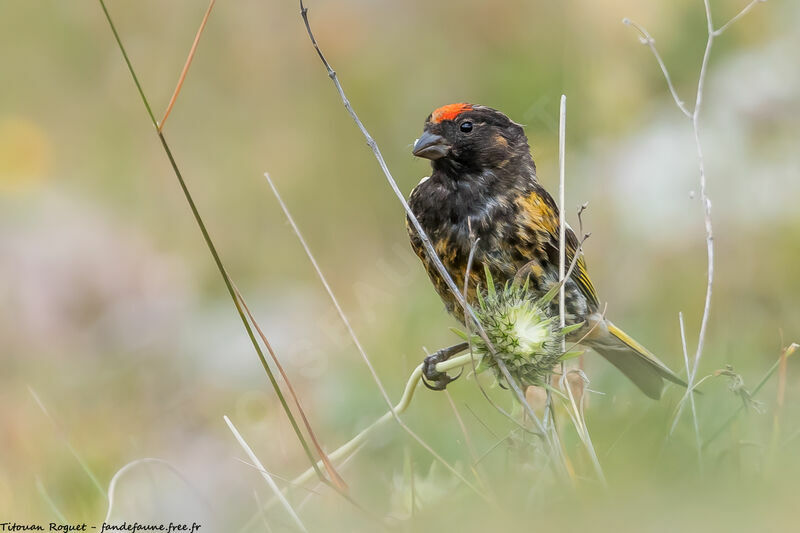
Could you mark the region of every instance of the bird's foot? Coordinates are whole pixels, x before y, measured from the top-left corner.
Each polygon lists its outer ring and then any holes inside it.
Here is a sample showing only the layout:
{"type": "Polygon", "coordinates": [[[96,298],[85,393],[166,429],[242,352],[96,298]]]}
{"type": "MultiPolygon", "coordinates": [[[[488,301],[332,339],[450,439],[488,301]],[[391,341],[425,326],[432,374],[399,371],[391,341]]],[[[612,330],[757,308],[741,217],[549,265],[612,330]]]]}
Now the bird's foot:
{"type": "Polygon", "coordinates": [[[436,369],[437,364],[446,360],[455,355],[468,349],[468,343],[461,343],[450,347],[439,350],[425,358],[423,362],[423,382],[426,387],[430,389],[439,391],[444,390],[449,383],[456,380],[461,375],[461,371],[456,377],[451,377],[445,372],[441,372],[436,369]]]}

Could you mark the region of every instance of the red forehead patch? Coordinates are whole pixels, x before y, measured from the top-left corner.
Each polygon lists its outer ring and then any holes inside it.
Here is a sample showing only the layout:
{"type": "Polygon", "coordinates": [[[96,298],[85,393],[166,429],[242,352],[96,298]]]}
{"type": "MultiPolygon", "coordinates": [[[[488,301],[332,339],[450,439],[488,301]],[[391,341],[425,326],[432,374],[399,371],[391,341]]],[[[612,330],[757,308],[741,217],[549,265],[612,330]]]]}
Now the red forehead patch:
{"type": "Polygon", "coordinates": [[[447,120],[453,120],[460,114],[463,112],[468,111],[473,109],[472,105],[465,103],[457,103],[455,104],[450,104],[439,108],[434,111],[431,116],[431,122],[438,123],[447,120]]]}

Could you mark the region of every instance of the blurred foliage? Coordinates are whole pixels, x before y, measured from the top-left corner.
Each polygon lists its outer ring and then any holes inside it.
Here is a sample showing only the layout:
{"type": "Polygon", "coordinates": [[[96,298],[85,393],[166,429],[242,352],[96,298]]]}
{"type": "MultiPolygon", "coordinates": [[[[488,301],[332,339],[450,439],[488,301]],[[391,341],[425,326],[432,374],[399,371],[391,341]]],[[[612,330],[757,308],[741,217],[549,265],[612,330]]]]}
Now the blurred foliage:
{"type": "MultiPolygon", "coordinates": [[[[97,3],[53,2],[0,3],[0,404],[0,518],[21,522],[54,519],[54,512],[36,488],[37,478],[67,519],[98,522],[107,504],[68,449],[66,438],[104,484],[126,462],[149,455],[170,460],[211,504],[201,504],[192,489],[156,467],[133,472],[121,488],[119,517],[152,517],[159,506],[196,517],[208,511],[235,531],[256,511],[252,488],[269,497],[255,471],[231,458],[241,455],[221,420],[229,414],[268,468],[287,478],[306,468],[303,455],[259,367],[154,134],[97,3]],[[40,410],[27,388],[35,388],[56,424],[40,410]]],[[[687,194],[698,185],[690,127],[674,107],[654,59],[621,18],[635,18],[654,35],[680,93],[691,104],[706,37],[702,1],[457,2],[322,1],[308,4],[315,33],[403,190],[409,191],[429,169],[409,154],[427,113],[446,102],[469,101],[494,106],[526,126],[543,184],[554,191],[557,165],[557,109],[560,93],[568,94],[568,203],[590,202],[586,254],[595,284],[613,319],[677,370],[683,369],[677,314],[684,311],[691,354],[702,309],[706,262],[700,205],[687,194]]],[[[379,394],[261,176],[270,171],[335,289],[391,395],[398,395],[411,369],[430,351],[456,341],[442,306],[408,246],[402,211],[325,75],[306,37],[295,2],[218,2],[165,132],[226,264],[291,373],[326,449],[332,449],[386,410],[379,394]]],[[[408,502],[402,479],[416,472],[424,494],[448,496],[401,523],[407,530],[557,526],[572,529],[655,531],[692,528],[772,530],[797,525],[788,501],[800,465],[796,452],[800,370],[790,361],[784,410],[778,415],[774,379],[760,394],[767,414],[748,412],[707,451],[705,478],[699,477],[689,416],[684,416],[672,441],[663,441],[679,391],[654,404],[591,353],[585,360],[592,387],[587,420],[612,489],[606,494],[585,482],[577,493],[540,483],[519,443],[499,445],[482,463],[514,512],[501,518],[431,464],[431,458],[395,427],[377,435],[343,472],[357,499],[380,516],[408,502]]],[[[792,2],[759,5],[715,43],[702,129],[714,215],[718,266],[709,336],[700,375],[731,365],[751,387],[789,341],[800,339],[798,304],[800,127],[799,9],[792,2]]],[[[168,101],[207,3],[186,1],[111,2],[109,6],[158,117],[168,101]]],[[[443,394],[421,392],[405,419],[448,460],[468,464],[461,431],[443,394]]],[[[514,426],[483,400],[473,383],[462,379],[449,388],[479,451],[487,451],[514,426]]],[[[371,530],[370,523],[331,494],[311,500],[303,512],[318,529],[371,530]]],[[[715,378],[698,401],[701,433],[711,432],[741,401],[715,378]]],[[[743,6],[711,0],[717,27],[743,6]]],[[[564,439],[579,472],[587,472],[576,437],[565,430],[564,439]]]]}

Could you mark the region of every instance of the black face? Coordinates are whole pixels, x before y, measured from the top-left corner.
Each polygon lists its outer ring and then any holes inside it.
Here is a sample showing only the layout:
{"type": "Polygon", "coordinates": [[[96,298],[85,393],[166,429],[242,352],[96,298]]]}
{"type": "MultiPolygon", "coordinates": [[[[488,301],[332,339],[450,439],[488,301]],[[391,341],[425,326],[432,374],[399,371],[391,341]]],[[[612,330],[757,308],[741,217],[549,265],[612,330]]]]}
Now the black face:
{"type": "Polygon", "coordinates": [[[477,172],[501,168],[516,156],[529,156],[529,150],[523,128],[498,111],[481,106],[471,106],[454,117],[437,121],[432,119],[436,112],[427,119],[423,134],[414,146],[413,155],[430,159],[434,168],[453,169],[462,172],[477,172]]]}

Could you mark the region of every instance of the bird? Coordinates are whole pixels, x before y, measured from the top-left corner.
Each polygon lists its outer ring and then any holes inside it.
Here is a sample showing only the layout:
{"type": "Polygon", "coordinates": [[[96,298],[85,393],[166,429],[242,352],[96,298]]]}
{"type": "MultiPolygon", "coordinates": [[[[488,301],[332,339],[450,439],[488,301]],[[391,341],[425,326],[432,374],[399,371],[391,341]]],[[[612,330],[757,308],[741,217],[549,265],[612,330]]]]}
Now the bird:
{"type": "MultiPolygon", "coordinates": [[[[483,269],[488,270],[495,284],[500,287],[525,270],[532,294],[543,294],[559,282],[559,209],[552,197],[538,181],[535,165],[524,128],[498,110],[478,104],[456,103],[439,107],[427,117],[422,134],[413,145],[413,156],[430,160],[432,171],[409,194],[408,205],[452,279],[460,286],[465,279],[470,252],[474,249],[467,289],[467,303],[475,305],[483,269]]],[[[566,337],[596,351],[626,376],[648,397],[660,400],[665,380],[687,387],[686,383],[652,353],[605,317],[574,231],[566,227],[566,266],[578,255],[574,269],[564,285],[566,325],[583,324],[566,337]]],[[[419,234],[407,214],[406,224],[412,248],[421,261],[448,312],[464,324],[464,311],[432,261],[419,234]]],[[[462,343],[427,356],[424,363],[424,375],[430,388],[441,390],[453,379],[435,369],[435,364],[468,348],[462,343]]]]}

